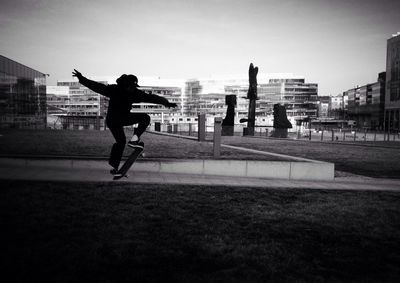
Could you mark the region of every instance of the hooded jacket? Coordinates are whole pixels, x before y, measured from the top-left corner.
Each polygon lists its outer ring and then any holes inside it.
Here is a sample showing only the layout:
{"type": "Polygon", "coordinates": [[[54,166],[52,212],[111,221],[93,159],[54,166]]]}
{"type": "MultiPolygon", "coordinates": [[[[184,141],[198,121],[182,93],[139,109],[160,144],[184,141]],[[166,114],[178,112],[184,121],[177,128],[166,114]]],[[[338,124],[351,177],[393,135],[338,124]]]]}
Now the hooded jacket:
{"type": "Polygon", "coordinates": [[[132,107],[132,103],[139,103],[144,102],[164,105],[165,106],[169,106],[169,101],[166,99],[160,96],[152,94],[148,94],[136,88],[128,90],[117,84],[107,85],[90,80],[83,76],[79,78],[79,83],[90,89],[95,92],[107,97],[109,97],[109,102],[107,114],[106,119],[108,123],[122,123],[128,116],[132,107]]]}

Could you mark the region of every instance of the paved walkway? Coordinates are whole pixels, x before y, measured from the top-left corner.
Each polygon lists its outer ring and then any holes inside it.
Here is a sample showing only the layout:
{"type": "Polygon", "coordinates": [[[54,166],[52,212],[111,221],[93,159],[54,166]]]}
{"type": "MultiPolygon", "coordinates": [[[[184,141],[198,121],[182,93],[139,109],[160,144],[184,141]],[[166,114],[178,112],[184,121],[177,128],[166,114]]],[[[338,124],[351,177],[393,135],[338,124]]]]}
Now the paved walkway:
{"type": "Polygon", "coordinates": [[[132,168],[129,174],[129,178],[123,178],[117,181],[113,181],[112,177],[106,169],[102,168],[74,168],[63,166],[54,167],[42,166],[21,166],[16,164],[8,166],[4,164],[0,164],[0,179],[23,180],[67,181],[92,182],[112,182],[135,183],[183,184],[214,186],[234,186],[266,188],[283,188],[306,189],[324,189],[347,190],[353,190],[400,191],[400,180],[384,179],[378,179],[345,174],[349,176],[338,177],[333,181],[302,181],[256,178],[215,176],[209,175],[179,174],[136,172],[132,168]]]}

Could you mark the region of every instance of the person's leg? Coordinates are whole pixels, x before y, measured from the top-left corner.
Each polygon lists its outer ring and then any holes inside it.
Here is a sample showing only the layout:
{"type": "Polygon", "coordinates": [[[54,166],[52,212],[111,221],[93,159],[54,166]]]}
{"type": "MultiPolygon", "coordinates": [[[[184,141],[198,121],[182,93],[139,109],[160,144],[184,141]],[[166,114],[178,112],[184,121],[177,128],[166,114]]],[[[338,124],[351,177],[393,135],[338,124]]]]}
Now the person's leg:
{"type": "Polygon", "coordinates": [[[129,118],[126,122],[126,125],[129,125],[138,124],[138,127],[134,129],[134,134],[132,137],[131,141],[134,142],[138,142],[140,139],[140,137],[144,132],[150,123],[150,117],[148,114],[142,113],[130,113],[129,118]]]}
{"type": "Polygon", "coordinates": [[[113,168],[118,169],[126,143],[126,138],[122,124],[121,126],[110,125],[108,126],[116,141],[117,142],[113,144],[111,151],[109,161],[109,163],[113,168]]]}

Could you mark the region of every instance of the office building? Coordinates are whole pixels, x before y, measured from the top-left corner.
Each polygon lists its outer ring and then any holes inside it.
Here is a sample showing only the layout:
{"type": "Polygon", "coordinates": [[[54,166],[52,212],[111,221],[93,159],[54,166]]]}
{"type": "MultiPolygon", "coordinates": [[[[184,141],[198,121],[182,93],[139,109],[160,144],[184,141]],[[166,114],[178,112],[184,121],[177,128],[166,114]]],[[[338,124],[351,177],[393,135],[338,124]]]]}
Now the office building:
{"type": "MultiPolygon", "coordinates": [[[[97,129],[104,128],[105,125],[104,120],[106,114],[108,103],[108,98],[92,91],[89,89],[81,85],[78,81],[72,80],[63,80],[57,82],[57,86],[47,86],[46,90],[47,94],[48,116],[48,126],[51,128],[76,129],[97,129]]],[[[98,81],[101,83],[108,83],[105,81],[98,81]]]]}
{"type": "Polygon", "coordinates": [[[400,127],[400,32],[396,33],[389,39],[387,41],[387,50],[386,73],[386,83],[385,106],[385,129],[390,132],[393,131],[398,131],[400,127]]]}
{"type": "Polygon", "coordinates": [[[347,118],[356,122],[357,127],[362,128],[379,129],[383,129],[384,113],[385,83],[386,85],[386,73],[382,71],[378,76],[377,82],[372,83],[347,90],[344,94],[347,100],[347,118]]]}
{"type": "Polygon", "coordinates": [[[149,103],[144,103],[134,104],[132,108],[132,112],[139,113],[147,113],[151,118],[151,123],[158,122],[164,124],[175,123],[181,119],[184,115],[184,109],[186,108],[187,100],[184,96],[184,80],[178,79],[165,79],[157,77],[139,77],[140,90],[150,94],[154,94],[166,98],[169,102],[178,104],[176,108],[167,108],[162,105],[160,105],[149,103]]]}
{"type": "MultiPolygon", "coordinates": [[[[261,126],[272,126],[273,122],[273,105],[277,103],[284,105],[286,109],[288,118],[293,125],[298,120],[310,117],[313,118],[317,117],[318,105],[317,97],[318,91],[318,84],[306,83],[304,78],[295,76],[291,74],[259,74],[257,78],[258,82],[257,92],[259,97],[256,103],[256,125],[261,126]]],[[[235,124],[239,123],[240,119],[247,118],[249,101],[246,99],[248,88],[248,78],[230,78],[187,80],[185,88],[185,96],[188,101],[185,109],[185,113],[190,116],[194,116],[200,113],[205,113],[211,116],[218,116],[222,117],[226,114],[225,95],[236,95],[237,99],[237,105],[235,111],[235,124]]]]}
{"type": "MultiPolygon", "coordinates": [[[[147,103],[134,104],[131,111],[138,113],[143,112],[150,115],[152,123],[157,122],[164,124],[181,124],[181,127],[190,124],[196,125],[198,114],[207,113],[207,124],[212,125],[215,117],[224,117],[226,113],[225,95],[237,95],[237,106],[235,110],[235,123],[240,124],[240,118],[247,118],[249,101],[245,98],[248,90],[248,78],[230,77],[182,80],[165,79],[150,77],[139,77],[140,90],[167,98],[170,102],[178,104],[177,108],[166,109],[164,106],[147,103]]],[[[263,126],[273,126],[273,104],[280,103],[286,107],[288,116],[292,123],[296,123],[296,120],[311,117],[317,117],[318,106],[317,97],[318,88],[317,84],[305,83],[305,79],[291,74],[280,74],[264,75],[260,74],[258,80],[258,98],[256,108],[256,125],[263,126]]],[[[92,116],[92,113],[104,118],[107,104],[103,97],[94,93],[82,86],[75,80],[59,81],[56,87],[48,87],[49,98],[48,104],[52,106],[58,117],[67,116],[92,116]]],[[[115,83],[115,78],[109,77],[102,83],[115,83]]],[[[68,128],[82,128],[81,125],[69,125],[68,128]]],[[[86,128],[91,126],[83,126],[86,128]]]]}
{"type": "Polygon", "coordinates": [[[46,75],[38,71],[5,57],[0,55],[0,127],[5,128],[32,128],[34,129],[46,127],[46,75]]]}
{"type": "Polygon", "coordinates": [[[330,96],[318,96],[318,117],[321,118],[325,118],[329,117],[330,104],[331,98],[330,96]]]}
{"type": "MultiPolygon", "coordinates": [[[[56,86],[47,86],[47,95],[49,127],[53,128],[74,129],[104,129],[106,126],[105,121],[108,105],[108,98],[95,92],[80,84],[76,79],[58,81],[56,86]]],[[[178,117],[183,115],[182,110],[184,102],[182,95],[182,87],[178,86],[184,84],[178,80],[163,80],[159,78],[145,77],[147,78],[139,78],[140,89],[147,93],[154,94],[167,98],[172,103],[176,103],[178,107],[171,109],[167,109],[163,106],[149,103],[132,104],[132,112],[137,113],[146,113],[150,115],[152,122],[170,123],[170,119],[175,120],[173,117],[178,117]]],[[[98,77],[92,79],[103,84],[115,84],[116,77],[98,77]]]]}
{"type": "Polygon", "coordinates": [[[342,93],[341,95],[334,96],[330,96],[329,110],[328,117],[335,119],[345,119],[345,110],[344,112],[345,104],[345,100],[347,104],[347,95],[346,98],[345,98],[342,93]]]}

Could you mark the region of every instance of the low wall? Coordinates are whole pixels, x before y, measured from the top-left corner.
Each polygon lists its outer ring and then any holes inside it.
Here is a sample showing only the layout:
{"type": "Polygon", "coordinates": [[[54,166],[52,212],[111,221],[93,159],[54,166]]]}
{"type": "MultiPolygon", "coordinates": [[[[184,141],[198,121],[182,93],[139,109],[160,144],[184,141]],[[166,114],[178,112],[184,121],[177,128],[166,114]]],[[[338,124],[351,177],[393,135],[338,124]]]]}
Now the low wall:
{"type": "MultiPolygon", "coordinates": [[[[239,160],[187,160],[165,159],[139,159],[130,170],[141,172],[167,173],[188,174],[214,175],[221,176],[244,177],[276,179],[303,180],[324,180],[329,181],[334,179],[334,164],[323,162],[293,161],[261,161],[239,160]]],[[[92,168],[108,170],[109,166],[106,160],[101,160],[50,158],[0,158],[0,165],[24,167],[24,170],[29,170],[29,167],[35,166],[44,168],[61,168],[88,169],[92,168]]]]}

